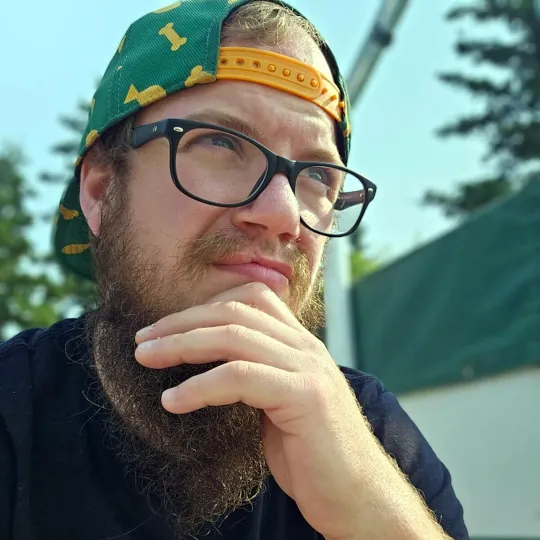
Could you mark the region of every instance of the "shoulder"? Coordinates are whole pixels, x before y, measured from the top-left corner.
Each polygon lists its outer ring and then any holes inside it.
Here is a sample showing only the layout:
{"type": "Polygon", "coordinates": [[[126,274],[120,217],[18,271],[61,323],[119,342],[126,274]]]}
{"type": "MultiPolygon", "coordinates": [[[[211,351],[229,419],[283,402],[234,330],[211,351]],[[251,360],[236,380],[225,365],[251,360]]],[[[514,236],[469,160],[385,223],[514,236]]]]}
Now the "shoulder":
{"type": "Polygon", "coordinates": [[[54,379],[61,384],[65,366],[83,350],[84,336],[84,327],[83,318],[62,320],[48,328],[37,328],[25,330],[4,342],[0,343],[0,405],[5,402],[8,395],[10,404],[17,398],[35,399],[39,397],[41,390],[49,386],[50,382],[54,379]]]}
{"type": "Polygon", "coordinates": [[[389,453],[400,456],[404,469],[408,471],[414,467],[414,463],[427,445],[427,443],[414,423],[402,408],[396,396],[386,389],[381,381],[373,376],[354,369],[340,367],[343,373],[354,391],[363,412],[373,429],[374,433],[381,441],[389,453]]]}
{"type": "MultiPolygon", "coordinates": [[[[47,406],[51,401],[50,396],[58,390],[50,382],[56,379],[68,389],[64,375],[66,362],[62,361],[69,349],[69,341],[75,335],[80,324],[79,320],[64,320],[48,328],[38,328],[25,330],[6,341],[0,343],[0,509],[0,538],[8,538],[13,528],[16,510],[25,516],[30,510],[30,486],[32,482],[31,472],[36,461],[35,447],[42,441],[36,434],[36,427],[47,427],[47,406]]],[[[24,521],[22,528],[29,526],[28,522],[24,521]]]]}
{"type": "Polygon", "coordinates": [[[36,356],[40,352],[50,350],[54,351],[55,347],[63,346],[72,336],[79,334],[82,328],[82,318],[77,319],[65,319],[60,321],[48,328],[34,328],[25,330],[6,341],[0,342],[0,370],[14,358],[25,359],[30,359],[36,356]]]}
{"type": "Polygon", "coordinates": [[[369,408],[373,405],[378,402],[382,394],[387,392],[380,380],[374,376],[355,369],[340,366],[340,369],[354,391],[359,402],[364,409],[369,408]]]}
{"type": "Polygon", "coordinates": [[[354,391],[363,411],[373,430],[373,434],[378,438],[387,453],[395,459],[401,469],[408,477],[410,481],[423,495],[428,505],[437,516],[447,532],[455,539],[466,540],[468,536],[463,519],[463,510],[453,490],[450,473],[437,456],[418,428],[401,406],[396,396],[386,389],[380,380],[375,377],[353,369],[341,367],[342,371],[354,391]]]}

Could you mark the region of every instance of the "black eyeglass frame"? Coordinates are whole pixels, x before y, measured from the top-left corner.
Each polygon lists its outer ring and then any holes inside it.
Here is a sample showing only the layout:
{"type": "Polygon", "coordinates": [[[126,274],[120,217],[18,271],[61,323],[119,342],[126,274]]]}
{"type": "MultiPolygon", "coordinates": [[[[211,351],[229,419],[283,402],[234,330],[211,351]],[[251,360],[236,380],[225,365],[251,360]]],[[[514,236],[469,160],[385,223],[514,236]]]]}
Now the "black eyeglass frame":
{"type": "MultiPolygon", "coordinates": [[[[202,203],[217,207],[230,208],[242,207],[251,203],[262,193],[276,174],[281,173],[286,175],[292,190],[296,195],[296,185],[298,174],[308,167],[330,167],[341,170],[358,178],[364,187],[366,193],[361,212],[354,225],[345,233],[325,233],[312,229],[300,215],[301,223],[308,229],[315,233],[331,238],[345,237],[353,233],[358,227],[362,220],[369,205],[375,198],[377,187],[374,183],[361,175],[345,167],[332,163],[290,160],[276,154],[256,140],[240,132],[217,125],[186,119],[165,119],[155,123],[147,124],[134,128],[131,135],[131,147],[137,149],[150,142],[164,137],[168,139],[169,143],[170,174],[175,186],[185,195],[202,203]],[[247,141],[257,147],[266,156],[267,166],[265,174],[255,185],[254,189],[249,197],[239,203],[218,203],[201,198],[187,191],[182,185],[178,177],[176,169],[176,155],[180,141],[185,134],[196,129],[212,129],[221,131],[247,141]]],[[[336,204],[333,209],[344,210],[349,206],[346,200],[341,202],[339,209],[336,204]]]]}

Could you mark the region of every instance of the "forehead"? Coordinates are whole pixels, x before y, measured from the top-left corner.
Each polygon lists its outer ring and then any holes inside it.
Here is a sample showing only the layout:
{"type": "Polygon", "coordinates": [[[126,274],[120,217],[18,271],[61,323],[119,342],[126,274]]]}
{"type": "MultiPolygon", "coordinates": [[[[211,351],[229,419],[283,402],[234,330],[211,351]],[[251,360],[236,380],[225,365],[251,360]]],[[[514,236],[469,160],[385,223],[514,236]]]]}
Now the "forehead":
{"type": "MultiPolygon", "coordinates": [[[[260,130],[270,137],[274,134],[279,135],[292,130],[301,138],[304,132],[316,144],[318,139],[323,144],[336,145],[336,133],[337,125],[334,119],[319,106],[295,95],[260,84],[242,81],[219,81],[210,84],[199,85],[170,96],[142,110],[139,114],[137,123],[142,124],[156,121],[166,118],[183,118],[204,109],[210,108],[243,118],[259,124],[260,130]]],[[[331,79],[332,73],[323,53],[314,42],[283,46],[278,47],[258,47],[291,57],[311,65],[331,79]]],[[[254,47],[253,44],[234,41],[226,46],[254,47]]]]}

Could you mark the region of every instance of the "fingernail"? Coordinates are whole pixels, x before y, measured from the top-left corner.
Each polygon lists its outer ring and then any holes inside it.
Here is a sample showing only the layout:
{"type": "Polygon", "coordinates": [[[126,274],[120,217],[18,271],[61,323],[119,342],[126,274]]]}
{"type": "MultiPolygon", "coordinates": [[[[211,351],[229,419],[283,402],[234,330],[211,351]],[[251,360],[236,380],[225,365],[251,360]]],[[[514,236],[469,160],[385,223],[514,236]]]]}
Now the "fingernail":
{"type": "Polygon", "coordinates": [[[162,394],[162,401],[163,403],[170,402],[174,401],[175,395],[176,397],[177,389],[175,388],[170,388],[172,389],[165,390],[162,394]]]}
{"type": "Polygon", "coordinates": [[[136,336],[140,337],[144,337],[145,336],[154,330],[155,326],[155,324],[153,324],[149,326],[142,329],[137,332],[136,336]]]}
{"type": "Polygon", "coordinates": [[[143,352],[145,352],[151,350],[157,344],[157,340],[150,340],[152,341],[147,341],[139,345],[138,344],[137,350],[143,352]]]}

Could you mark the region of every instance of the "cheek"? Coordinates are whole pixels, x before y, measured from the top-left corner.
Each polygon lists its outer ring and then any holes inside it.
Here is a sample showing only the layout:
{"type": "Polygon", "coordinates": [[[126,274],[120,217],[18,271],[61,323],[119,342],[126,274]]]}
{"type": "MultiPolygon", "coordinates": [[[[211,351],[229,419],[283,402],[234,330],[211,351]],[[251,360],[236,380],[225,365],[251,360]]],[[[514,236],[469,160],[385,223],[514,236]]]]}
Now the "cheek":
{"type": "Polygon", "coordinates": [[[167,170],[165,173],[155,171],[151,174],[144,176],[140,173],[132,179],[130,194],[130,209],[132,213],[132,218],[131,222],[135,228],[138,243],[142,246],[152,246],[158,248],[158,252],[168,259],[174,259],[171,254],[176,255],[178,243],[198,238],[203,235],[219,217],[223,210],[205,205],[189,198],[179,191],[174,185],[167,170]]]}
{"type": "Polygon", "coordinates": [[[309,259],[309,263],[311,274],[314,277],[321,267],[326,244],[327,244],[327,239],[321,235],[316,234],[304,229],[300,238],[300,242],[302,249],[309,259]]]}

